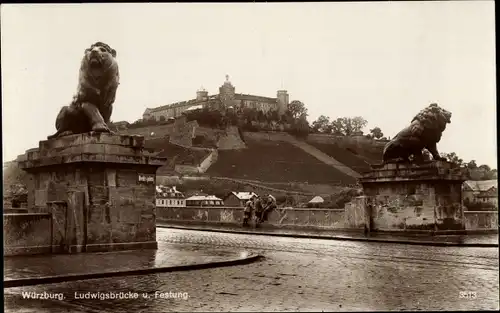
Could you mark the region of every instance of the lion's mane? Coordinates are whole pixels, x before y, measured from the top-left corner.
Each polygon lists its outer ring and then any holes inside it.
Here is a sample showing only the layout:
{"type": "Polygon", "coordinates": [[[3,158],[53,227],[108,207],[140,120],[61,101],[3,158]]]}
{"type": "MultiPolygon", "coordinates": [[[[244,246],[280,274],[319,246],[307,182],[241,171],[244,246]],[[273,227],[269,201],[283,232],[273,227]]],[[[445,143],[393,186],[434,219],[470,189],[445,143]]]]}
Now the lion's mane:
{"type": "MultiPolygon", "coordinates": [[[[86,49],[83,57],[80,66],[77,90],[69,106],[63,107],[56,118],[56,125],[57,132],[49,138],[92,131],[97,126],[92,124],[95,115],[101,115],[105,123],[109,123],[112,112],[120,79],[118,64],[116,60],[116,51],[106,44],[102,42],[95,42],[91,47],[86,49]],[[96,107],[98,111],[90,117],[89,115],[84,113],[81,107],[83,103],[89,103],[96,107]]],[[[99,125],[101,129],[107,127],[104,125],[99,125]]]]}
{"type": "Polygon", "coordinates": [[[416,159],[421,159],[423,148],[427,149],[432,155],[435,160],[443,159],[439,155],[436,145],[440,141],[442,134],[446,128],[446,124],[451,123],[451,112],[444,109],[433,103],[419,112],[412,120],[410,125],[401,131],[385,146],[383,156],[384,162],[397,159],[401,159],[409,161],[411,156],[416,159]]]}

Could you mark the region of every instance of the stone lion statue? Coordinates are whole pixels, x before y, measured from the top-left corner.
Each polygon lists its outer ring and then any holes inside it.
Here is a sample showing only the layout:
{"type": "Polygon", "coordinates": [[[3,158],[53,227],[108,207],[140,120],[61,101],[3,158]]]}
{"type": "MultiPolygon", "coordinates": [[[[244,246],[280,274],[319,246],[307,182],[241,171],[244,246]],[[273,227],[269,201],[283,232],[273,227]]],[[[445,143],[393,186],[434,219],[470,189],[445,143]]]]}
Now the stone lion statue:
{"type": "Polygon", "coordinates": [[[410,125],[402,130],[389,142],[386,145],[383,152],[383,156],[384,164],[391,161],[416,162],[423,162],[424,158],[422,152],[424,148],[428,150],[432,156],[434,160],[446,160],[439,155],[436,145],[440,141],[442,134],[445,129],[447,124],[451,122],[451,117],[452,113],[440,107],[434,102],[427,107],[419,112],[412,120],[410,125]]]}
{"type": "Polygon", "coordinates": [[[60,111],[56,119],[55,125],[57,130],[55,134],[48,137],[48,139],[73,134],[83,133],[92,131],[97,132],[111,132],[107,125],[109,123],[119,83],[119,71],[116,59],[117,52],[104,42],[96,42],[86,49],[80,67],[77,92],[69,106],[64,106],[60,111]]]}

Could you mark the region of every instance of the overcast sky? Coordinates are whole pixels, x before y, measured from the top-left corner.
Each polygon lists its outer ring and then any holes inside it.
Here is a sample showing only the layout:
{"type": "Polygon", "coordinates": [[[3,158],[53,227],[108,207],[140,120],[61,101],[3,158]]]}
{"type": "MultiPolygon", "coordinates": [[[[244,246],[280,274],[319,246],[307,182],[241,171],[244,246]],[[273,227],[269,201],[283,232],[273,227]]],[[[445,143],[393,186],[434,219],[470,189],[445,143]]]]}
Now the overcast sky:
{"type": "Polygon", "coordinates": [[[440,152],[455,152],[466,161],[473,159],[496,168],[496,99],[494,1],[463,1],[459,2],[383,2],[340,3],[124,4],[1,5],[3,149],[4,160],[10,160],[29,149],[38,146],[38,141],[55,132],[55,118],[61,107],[68,104],[76,89],[79,64],[85,48],[97,41],[104,41],[117,50],[121,76],[112,121],[136,121],[146,108],[194,98],[197,89],[203,86],[212,94],[216,94],[227,73],[237,92],[274,97],[282,86],[289,91],[290,100],[301,100],[308,108],[310,122],[322,114],[335,118],[345,116],[362,116],[369,121],[366,131],[378,125],[386,135],[391,137],[408,124],[417,112],[432,102],[436,102],[453,113],[452,120],[438,145],[440,152]]]}

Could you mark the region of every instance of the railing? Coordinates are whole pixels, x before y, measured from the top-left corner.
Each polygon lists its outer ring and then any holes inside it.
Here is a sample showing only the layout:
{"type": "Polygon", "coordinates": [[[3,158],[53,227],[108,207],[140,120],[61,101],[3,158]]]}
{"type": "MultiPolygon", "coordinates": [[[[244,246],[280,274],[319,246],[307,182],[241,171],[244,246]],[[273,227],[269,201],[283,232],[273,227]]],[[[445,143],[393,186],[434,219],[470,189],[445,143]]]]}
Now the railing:
{"type": "MultiPolygon", "coordinates": [[[[276,208],[270,212],[266,223],[269,227],[284,228],[302,228],[325,229],[344,229],[344,209],[298,208],[276,208]]],[[[184,224],[225,225],[241,225],[243,218],[243,207],[198,207],[190,206],[183,208],[157,208],[157,221],[160,222],[184,224]]]]}

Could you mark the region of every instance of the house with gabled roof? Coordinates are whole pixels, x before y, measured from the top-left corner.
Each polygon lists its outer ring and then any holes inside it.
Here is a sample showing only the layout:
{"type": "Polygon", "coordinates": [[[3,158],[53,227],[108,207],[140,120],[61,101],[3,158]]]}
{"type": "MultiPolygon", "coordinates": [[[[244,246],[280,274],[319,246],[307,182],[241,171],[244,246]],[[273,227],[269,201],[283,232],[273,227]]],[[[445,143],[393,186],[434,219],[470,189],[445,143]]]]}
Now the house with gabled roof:
{"type": "Polygon", "coordinates": [[[160,185],[156,187],[156,207],[160,208],[163,207],[175,207],[177,208],[182,207],[186,207],[186,199],[183,193],[177,190],[175,186],[169,187],[160,185]]]}
{"type": "Polygon", "coordinates": [[[464,203],[467,207],[468,204],[486,204],[490,205],[494,208],[498,208],[498,181],[496,180],[472,181],[470,180],[464,182],[462,189],[464,203]]]}
{"type": "Polygon", "coordinates": [[[210,206],[208,207],[224,206],[224,201],[214,195],[194,195],[186,199],[186,206],[210,206]]]}
{"type": "Polygon", "coordinates": [[[253,192],[238,192],[232,191],[224,200],[225,205],[232,207],[243,207],[245,206],[247,201],[252,200],[255,196],[256,198],[257,194],[253,192]]]}

